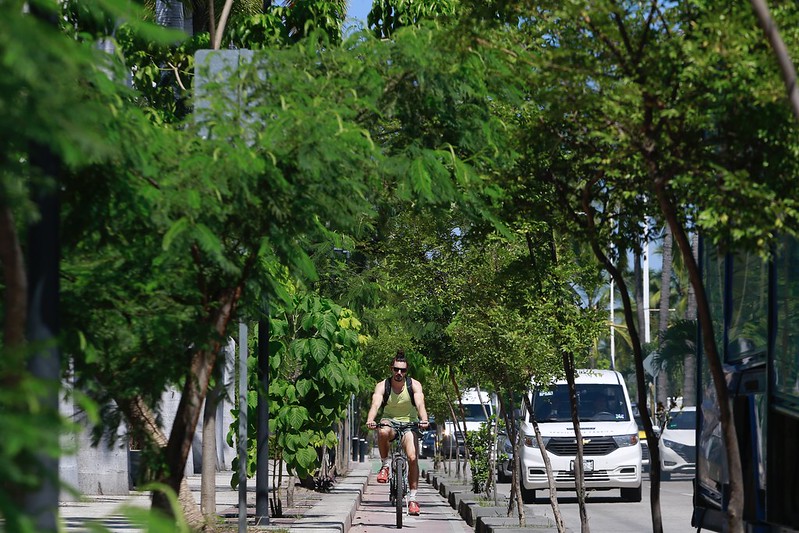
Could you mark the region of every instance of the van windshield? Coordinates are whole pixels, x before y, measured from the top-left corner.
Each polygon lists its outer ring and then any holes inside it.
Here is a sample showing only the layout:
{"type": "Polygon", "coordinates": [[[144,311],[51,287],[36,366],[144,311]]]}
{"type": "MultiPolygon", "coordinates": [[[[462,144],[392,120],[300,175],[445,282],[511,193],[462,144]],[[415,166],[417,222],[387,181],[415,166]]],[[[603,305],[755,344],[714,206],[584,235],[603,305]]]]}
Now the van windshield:
{"type": "MultiPolygon", "coordinates": [[[[487,420],[482,406],[479,404],[463,404],[464,409],[467,422],[468,421],[485,421],[487,420]]],[[[490,409],[486,406],[486,412],[490,409]]],[[[456,406],[456,412],[458,412],[457,409],[457,403],[456,406]]]]}
{"type": "MultiPolygon", "coordinates": [[[[623,388],[619,385],[609,384],[576,384],[576,389],[578,404],[578,412],[581,421],[629,421],[630,417],[623,388]]],[[[533,407],[537,422],[571,422],[571,415],[568,386],[563,384],[549,388],[536,390],[533,396],[533,407]]]]}

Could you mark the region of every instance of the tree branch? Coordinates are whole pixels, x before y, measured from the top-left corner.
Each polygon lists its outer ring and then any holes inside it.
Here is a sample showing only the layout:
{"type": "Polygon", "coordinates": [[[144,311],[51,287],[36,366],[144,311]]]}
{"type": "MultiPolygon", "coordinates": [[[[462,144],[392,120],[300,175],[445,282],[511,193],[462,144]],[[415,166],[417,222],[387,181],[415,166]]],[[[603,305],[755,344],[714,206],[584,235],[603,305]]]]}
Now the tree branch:
{"type": "Polygon", "coordinates": [[[799,122],[799,89],[796,84],[797,80],[795,68],[793,64],[786,46],[782,39],[775,23],[771,16],[765,0],[750,0],[753,8],[758,18],[759,23],[774,51],[780,68],[790,104],[795,117],[799,122]]]}

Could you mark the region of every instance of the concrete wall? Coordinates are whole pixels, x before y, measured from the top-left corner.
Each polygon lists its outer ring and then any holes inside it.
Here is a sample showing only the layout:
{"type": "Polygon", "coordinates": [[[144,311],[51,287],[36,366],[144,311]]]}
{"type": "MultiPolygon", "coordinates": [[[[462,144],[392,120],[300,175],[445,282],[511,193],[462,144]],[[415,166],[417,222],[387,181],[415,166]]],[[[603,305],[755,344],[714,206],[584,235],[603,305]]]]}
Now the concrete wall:
{"type": "MultiPolygon", "coordinates": [[[[128,495],[131,486],[129,476],[130,467],[125,425],[121,426],[114,444],[105,438],[96,447],[92,446],[91,435],[86,418],[71,398],[72,383],[66,379],[63,384],[64,393],[59,405],[62,416],[79,424],[83,428],[76,434],[64,434],[61,439],[63,454],[59,462],[59,476],[63,483],[85,495],[128,495]]],[[[217,425],[216,430],[217,452],[217,470],[229,471],[237,451],[224,441],[233,418],[231,412],[233,405],[230,400],[234,397],[234,378],[235,343],[231,340],[223,352],[224,367],[222,380],[226,391],[224,400],[217,406],[217,425]]],[[[164,432],[168,436],[175,418],[181,395],[180,389],[172,387],[162,394],[161,411],[164,432]]],[[[189,475],[201,472],[202,446],[202,418],[197,426],[185,471],[189,475]]],[[[59,498],[63,501],[74,500],[78,497],[63,489],[59,498]]]]}

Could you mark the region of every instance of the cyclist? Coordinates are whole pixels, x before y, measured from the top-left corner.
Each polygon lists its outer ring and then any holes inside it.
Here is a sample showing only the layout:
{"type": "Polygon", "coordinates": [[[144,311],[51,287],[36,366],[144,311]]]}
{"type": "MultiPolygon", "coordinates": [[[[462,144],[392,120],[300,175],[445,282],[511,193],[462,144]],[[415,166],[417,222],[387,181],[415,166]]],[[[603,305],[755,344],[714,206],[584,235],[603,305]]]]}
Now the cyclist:
{"type": "MultiPolygon", "coordinates": [[[[375,387],[371,405],[367,418],[367,427],[373,429],[377,426],[375,419],[379,410],[383,406],[382,423],[399,422],[418,422],[421,430],[428,428],[428,418],[425,406],[422,386],[418,381],[408,376],[408,364],[403,350],[399,349],[390,366],[392,374],[391,378],[377,383],[375,387]]],[[[409,505],[408,509],[409,515],[419,515],[420,509],[416,499],[419,475],[419,469],[417,456],[418,444],[418,434],[410,430],[401,435],[397,435],[397,431],[390,427],[381,427],[378,432],[378,444],[382,465],[377,477],[378,483],[387,483],[389,476],[390,463],[389,450],[391,441],[399,437],[408,460],[409,505]]]]}

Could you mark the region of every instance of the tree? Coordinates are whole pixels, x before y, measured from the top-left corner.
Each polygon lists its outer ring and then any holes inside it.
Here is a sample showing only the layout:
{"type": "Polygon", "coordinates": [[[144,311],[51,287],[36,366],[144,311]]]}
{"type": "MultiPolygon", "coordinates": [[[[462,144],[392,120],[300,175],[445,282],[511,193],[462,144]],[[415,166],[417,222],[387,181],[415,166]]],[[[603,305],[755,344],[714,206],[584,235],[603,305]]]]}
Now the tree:
{"type": "MultiPolygon", "coordinates": [[[[275,452],[286,464],[288,471],[302,479],[308,478],[320,469],[320,448],[322,455],[339,444],[332,427],[343,418],[351,396],[359,391],[362,372],[358,365],[359,353],[367,338],[359,334],[360,323],[351,311],[315,294],[305,294],[297,290],[290,303],[272,306],[270,352],[270,419],[274,425],[275,452]]],[[[248,428],[248,456],[246,465],[241,465],[238,459],[234,460],[234,471],[244,467],[249,477],[255,473],[257,429],[256,394],[248,394],[249,401],[248,428]]],[[[238,410],[234,410],[234,423],[228,438],[230,442],[238,426],[238,410]]],[[[260,385],[255,374],[251,373],[249,389],[254,391],[260,385]]],[[[320,483],[323,476],[334,476],[331,472],[320,473],[320,483]]],[[[232,485],[236,485],[239,476],[235,474],[232,485]]]]}
{"type": "MultiPolygon", "coordinates": [[[[752,15],[737,7],[652,3],[646,11],[630,2],[614,6],[540,5],[523,29],[532,53],[522,56],[536,68],[524,67],[532,76],[529,83],[538,123],[530,126],[551,136],[549,143],[539,137],[530,146],[553,148],[538,158],[541,177],[568,177],[560,189],[577,225],[596,224],[597,255],[603,254],[613,232],[602,228],[612,216],[616,231],[628,243],[637,243],[635,224],[656,208],[667,221],[688,267],[698,302],[705,346],[719,399],[731,478],[728,526],[732,532],[741,530],[742,490],[737,442],[726,396],[726,387],[712,333],[702,285],[685,231],[695,225],[713,242],[739,246],[763,244],[794,215],[789,203],[779,200],[786,190],[785,173],[775,172],[771,165],[793,167],[793,160],[783,148],[793,144],[787,134],[784,110],[775,109],[770,96],[774,94],[774,73],[752,40],[752,15]],[[768,140],[757,141],[752,131],[769,131],[768,140]],[[732,59],[747,57],[748,69],[738,68],[732,59]],[[743,138],[758,148],[757,155],[739,143],[743,138]],[[723,37],[722,41],[704,39],[709,30],[723,37]],[[557,99],[551,97],[553,86],[558,88],[557,99]],[[732,68],[718,70],[718,64],[728,65],[732,68]]],[[[660,530],[655,496],[653,492],[653,529],[660,530]]],[[[626,319],[632,338],[634,317],[626,319]]],[[[639,377],[642,370],[636,355],[639,377]]]]}

